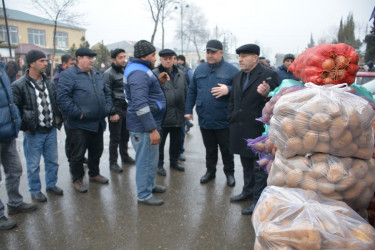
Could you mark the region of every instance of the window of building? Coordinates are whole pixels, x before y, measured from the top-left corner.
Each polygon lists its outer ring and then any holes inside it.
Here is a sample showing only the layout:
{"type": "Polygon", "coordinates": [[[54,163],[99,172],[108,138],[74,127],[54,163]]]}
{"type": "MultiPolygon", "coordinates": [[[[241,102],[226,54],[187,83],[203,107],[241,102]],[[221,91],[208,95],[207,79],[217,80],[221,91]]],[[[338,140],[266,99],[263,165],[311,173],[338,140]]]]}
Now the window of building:
{"type": "Polygon", "coordinates": [[[45,32],[44,30],[30,29],[29,27],[28,32],[28,36],[29,44],[40,45],[44,46],[46,45],[45,32]]]}
{"type": "Polygon", "coordinates": [[[68,33],[64,32],[61,32],[57,31],[56,34],[56,47],[64,48],[68,48],[68,33]]]}
{"type": "MultiPolygon", "coordinates": [[[[9,26],[9,32],[11,44],[18,44],[18,28],[15,26],[9,26]]],[[[8,42],[8,38],[7,34],[6,27],[5,25],[0,25],[0,36],[3,41],[8,42]]]]}

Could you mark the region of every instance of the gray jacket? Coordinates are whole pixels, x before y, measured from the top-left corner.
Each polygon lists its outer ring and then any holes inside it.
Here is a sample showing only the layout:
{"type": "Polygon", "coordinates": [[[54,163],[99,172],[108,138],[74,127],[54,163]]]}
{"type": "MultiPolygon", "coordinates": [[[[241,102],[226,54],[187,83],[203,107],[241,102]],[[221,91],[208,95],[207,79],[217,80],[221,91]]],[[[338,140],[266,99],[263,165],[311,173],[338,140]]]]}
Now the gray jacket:
{"type": "MultiPolygon", "coordinates": [[[[184,115],[186,98],[188,87],[186,78],[186,74],[181,70],[174,66],[173,67],[172,73],[169,73],[171,80],[167,81],[166,83],[161,85],[163,90],[165,94],[167,105],[167,111],[163,122],[162,127],[182,127],[185,120],[184,115]]],[[[161,72],[167,72],[161,64],[152,71],[158,76],[161,72]]]]}

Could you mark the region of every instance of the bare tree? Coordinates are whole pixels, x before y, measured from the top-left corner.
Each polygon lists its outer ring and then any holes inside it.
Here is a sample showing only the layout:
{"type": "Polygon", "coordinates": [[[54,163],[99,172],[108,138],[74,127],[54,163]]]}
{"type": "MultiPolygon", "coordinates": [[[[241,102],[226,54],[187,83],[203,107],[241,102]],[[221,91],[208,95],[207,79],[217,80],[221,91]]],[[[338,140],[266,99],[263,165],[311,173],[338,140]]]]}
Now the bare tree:
{"type": "Polygon", "coordinates": [[[161,14],[161,18],[162,36],[162,49],[164,49],[165,35],[165,30],[164,25],[167,20],[171,17],[171,14],[173,10],[174,9],[172,4],[169,3],[173,3],[176,2],[172,0],[167,4],[166,4],[162,7],[161,14]]]}
{"type": "MultiPolygon", "coordinates": [[[[161,18],[161,14],[163,16],[162,12],[164,11],[165,13],[168,9],[170,4],[176,2],[173,0],[147,0],[148,2],[151,13],[152,18],[154,22],[154,29],[151,38],[151,44],[154,44],[154,41],[157,30],[158,25],[161,18]]],[[[164,23],[165,17],[164,15],[163,24],[163,31],[164,29],[164,23]]],[[[164,34],[163,37],[164,39],[164,34]]]]}
{"type": "MultiPolygon", "coordinates": [[[[206,27],[207,21],[204,15],[201,11],[197,6],[192,4],[186,12],[183,24],[184,28],[183,29],[183,35],[182,39],[186,39],[194,45],[197,55],[199,61],[201,58],[200,56],[201,46],[205,44],[209,38],[209,31],[206,27]]],[[[180,36],[181,32],[181,26],[176,31],[176,37],[179,41],[181,38],[180,36]]]]}
{"type": "Polygon", "coordinates": [[[57,29],[59,22],[74,23],[80,15],[79,13],[72,10],[72,7],[77,4],[79,0],[31,0],[34,5],[39,8],[54,22],[53,39],[53,50],[51,58],[52,60],[51,79],[53,75],[54,61],[56,51],[56,35],[57,29]]]}

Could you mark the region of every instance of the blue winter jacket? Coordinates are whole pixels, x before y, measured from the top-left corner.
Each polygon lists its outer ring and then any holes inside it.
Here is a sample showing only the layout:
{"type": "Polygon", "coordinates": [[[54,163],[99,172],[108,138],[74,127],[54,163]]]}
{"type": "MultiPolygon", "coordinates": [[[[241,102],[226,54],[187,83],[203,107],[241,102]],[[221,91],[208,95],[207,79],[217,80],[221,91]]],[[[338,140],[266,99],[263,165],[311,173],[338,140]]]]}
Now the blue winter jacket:
{"type": "Polygon", "coordinates": [[[282,81],[286,79],[290,79],[298,81],[298,79],[294,76],[292,72],[288,71],[288,70],[285,65],[282,65],[280,66],[275,70],[278,75],[279,79],[279,83],[280,85],[282,81]]]}
{"type": "Polygon", "coordinates": [[[21,120],[18,108],[13,102],[13,97],[8,77],[5,72],[5,66],[3,62],[0,62],[0,142],[7,142],[17,138],[21,125],[21,120]]]}
{"type": "Polygon", "coordinates": [[[129,61],[125,69],[124,76],[124,86],[128,105],[126,119],[126,125],[128,130],[134,132],[150,132],[155,129],[160,130],[166,110],[166,99],[164,93],[156,76],[151,70],[151,63],[137,58],[130,57],[129,61]]]}
{"type": "Polygon", "coordinates": [[[190,84],[186,103],[185,114],[193,114],[193,108],[196,104],[196,111],[198,115],[200,127],[206,129],[222,129],[230,127],[227,119],[228,107],[228,103],[232,86],[232,78],[238,71],[238,69],[232,65],[226,62],[223,59],[219,62],[214,64],[204,63],[197,67],[194,73],[192,81],[190,84]],[[229,91],[228,95],[217,98],[211,94],[212,87],[219,87],[218,83],[227,84],[229,91]]]}
{"type": "Polygon", "coordinates": [[[92,132],[98,132],[100,125],[105,130],[106,126],[105,117],[108,115],[112,108],[112,100],[108,89],[100,73],[92,69],[90,75],[74,65],[60,73],[57,92],[57,102],[63,115],[67,117],[66,122],[69,128],[86,130],[92,132]]]}

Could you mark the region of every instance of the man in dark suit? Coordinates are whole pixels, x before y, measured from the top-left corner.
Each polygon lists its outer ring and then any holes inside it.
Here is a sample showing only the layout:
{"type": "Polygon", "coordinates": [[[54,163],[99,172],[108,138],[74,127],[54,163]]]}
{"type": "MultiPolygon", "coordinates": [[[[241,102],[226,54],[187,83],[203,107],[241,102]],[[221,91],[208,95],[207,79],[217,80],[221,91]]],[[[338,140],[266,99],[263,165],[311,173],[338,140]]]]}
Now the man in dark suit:
{"type": "Polygon", "coordinates": [[[252,200],[252,204],[242,210],[242,214],[252,214],[253,211],[262,191],[267,186],[267,175],[265,170],[259,168],[256,155],[248,148],[245,139],[259,137],[264,130],[263,124],[255,119],[261,117],[263,108],[268,99],[268,92],[278,86],[278,76],[274,71],[258,62],[260,50],[259,46],[252,44],[247,44],[238,48],[236,52],[239,56],[239,63],[241,71],[236,74],[232,81],[232,90],[229,102],[228,118],[230,125],[230,149],[232,153],[240,155],[244,178],[244,186],[241,194],[232,197],[230,202],[236,202],[252,200]]]}

